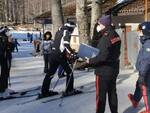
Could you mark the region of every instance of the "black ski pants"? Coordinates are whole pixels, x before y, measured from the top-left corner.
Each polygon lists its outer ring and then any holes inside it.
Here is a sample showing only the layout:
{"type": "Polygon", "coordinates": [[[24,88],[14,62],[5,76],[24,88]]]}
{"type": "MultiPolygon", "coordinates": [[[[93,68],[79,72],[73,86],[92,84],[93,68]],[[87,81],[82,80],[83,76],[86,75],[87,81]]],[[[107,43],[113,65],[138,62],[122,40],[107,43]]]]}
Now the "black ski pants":
{"type": "Polygon", "coordinates": [[[74,80],[74,79],[71,66],[70,66],[68,61],[67,58],[63,57],[65,56],[52,54],[49,58],[51,58],[47,61],[49,61],[49,65],[50,65],[48,69],[48,72],[47,72],[45,77],[43,81],[42,88],[42,94],[47,94],[49,91],[50,86],[51,82],[52,79],[57,70],[57,69],[59,66],[60,65],[61,65],[67,74],[66,87],[66,92],[72,91],[73,90],[74,80]]]}
{"type": "Polygon", "coordinates": [[[50,66],[49,65],[50,63],[49,62],[50,58],[49,58],[51,54],[45,54],[43,55],[44,63],[44,73],[47,73],[50,66]]]}

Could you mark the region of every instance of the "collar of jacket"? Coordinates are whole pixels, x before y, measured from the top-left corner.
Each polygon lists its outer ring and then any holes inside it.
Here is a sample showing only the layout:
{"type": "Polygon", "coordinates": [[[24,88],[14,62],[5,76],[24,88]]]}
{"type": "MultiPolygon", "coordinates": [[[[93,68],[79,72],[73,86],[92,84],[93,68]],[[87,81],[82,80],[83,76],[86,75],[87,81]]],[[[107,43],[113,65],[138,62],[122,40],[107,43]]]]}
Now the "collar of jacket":
{"type": "Polygon", "coordinates": [[[140,36],[140,40],[141,44],[143,44],[148,40],[150,40],[150,36],[140,36]]]}

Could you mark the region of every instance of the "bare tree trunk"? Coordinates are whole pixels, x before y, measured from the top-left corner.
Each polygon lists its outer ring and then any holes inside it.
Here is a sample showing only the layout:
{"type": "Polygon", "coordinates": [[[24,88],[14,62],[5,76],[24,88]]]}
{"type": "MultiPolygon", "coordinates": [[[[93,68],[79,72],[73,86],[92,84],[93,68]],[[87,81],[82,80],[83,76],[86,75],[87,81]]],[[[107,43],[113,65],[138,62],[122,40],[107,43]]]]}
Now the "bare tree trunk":
{"type": "Polygon", "coordinates": [[[25,0],[22,0],[22,6],[23,4],[22,9],[22,23],[25,24],[25,0]]]}
{"type": "Polygon", "coordinates": [[[53,33],[53,37],[59,28],[60,27],[64,24],[63,12],[62,9],[61,0],[51,0],[52,4],[51,3],[52,11],[52,16],[53,30],[53,31],[52,35],[53,33]]]}
{"type": "Polygon", "coordinates": [[[9,10],[7,10],[8,6],[7,8],[8,3],[7,5],[8,0],[5,0],[4,3],[4,9],[5,21],[6,25],[8,21],[8,15],[7,11],[9,10]]]}
{"type": "Polygon", "coordinates": [[[0,3],[0,20],[2,23],[3,19],[3,0],[1,0],[0,3]]]}
{"type": "Polygon", "coordinates": [[[91,38],[93,35],[94,25],[95,25],[99,17],[101,17],[102,14],[102,10],[101,6],[103,5],[98,5],[100,4],[96,3],[96,0],[92,0],[92,6],[91,19],[91,29],[90,27],[91,38]]]}
{"type": "Polygon", "coordinates": [[[27,0],[27,6],[25,7],[27,7],[26,11],[27,9],[26,13],[27,11],[27,23],[29,23],[29,18],[30,6],[29,4],[30,0],[27,0]]]}
{"type": "Polygon", "coordinates": [[[80,43],[88,43],[89,37],[89,30],[88,23],[87,10],[86,6],[87,0],[76,0],[76,15],[78,26],[79,31],[80,43]]]}
{"type": "Polygon", "coordinates": [[[11,10],[11,14],[12,22],[16,21],[15,20],[15,1],[13,0],[12,1],[11,8],[12,6],[11,10]]]}
{"type": "Polygon", "coordinates": [[[43,0],[40,0],[40,5],[41,3],[40,8],[40,14],[42,14],[42,5],[43,7],[42,3],[43,5],[43,0]]]}
{"type": "Polygon", "coordinates": [[[14,15],[15,24],[19,23],[18,22],[18,1],[16,0],[14,0],[14,13],[15,17],[14,15]]]}

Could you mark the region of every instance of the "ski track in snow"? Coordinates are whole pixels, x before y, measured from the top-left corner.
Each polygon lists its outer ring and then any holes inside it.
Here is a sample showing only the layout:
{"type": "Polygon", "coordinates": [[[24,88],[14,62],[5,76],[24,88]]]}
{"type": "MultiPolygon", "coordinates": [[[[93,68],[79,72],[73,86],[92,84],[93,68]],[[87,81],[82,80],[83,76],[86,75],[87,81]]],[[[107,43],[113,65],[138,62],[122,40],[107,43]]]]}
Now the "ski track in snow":
{"type": "MultiPolygon", "coordinates": [[[[28,103],[21,105],[17,105],[20,103],[31,100],[36,98],[36,96],[24,98],[15,99],[4,101],[0,101],[0,113],[95,113],[95,97],[95,92],[92,93],[84,94],[72,97],[66,98],[64,98],[62,105],[62,107],[59,107],[60,99],[51,102],[45,103],[41,102],[47,99],[44,99],[28,103]]],[[[12,83],[10,88],[16,91],[21,91],[26,90],[40,86],[41,86],[42,82],[44,78],[43,69],[43,60],[42,56],[37,56],[35,57],[29,54],[33,52],[33,46],[31,43],[27,42],[20,41],[21,46],[19,46],[19,53],[15,52],[13,53],[13,57],[11,73],[11,83],[12,83]]],[[[134,91],[136,79],[137,79],[137,73],[133,72],[133,70],[121,70],[117,82],[118,101],[119,101],[118,105],[118,109],[119,113],[138,113],[145,108],[144,107],[143,101],[141,101],[139,107],[136,109],[133,108],[127,97],[127,94],[134,91]]],[[[75,87],[84,86],[85,90],[95,90],[95,77],[93,71],[89,72],[85,71],[75,71],[75,87]]],[[[65,78],[62,78],[54,90],[61,92],[61,91],[65,90],[65,78]]],[[[57,79],[58,79],[56,74],[52,81],[51,89],[54,85],[57,79]]],[[[106,109],[105,113],[110,113],[109,107],[107,101],[106,109]]],[[[41,91],[33,91],[35,92],[31,92],[31,94],[37,93],[41,91]]]]}

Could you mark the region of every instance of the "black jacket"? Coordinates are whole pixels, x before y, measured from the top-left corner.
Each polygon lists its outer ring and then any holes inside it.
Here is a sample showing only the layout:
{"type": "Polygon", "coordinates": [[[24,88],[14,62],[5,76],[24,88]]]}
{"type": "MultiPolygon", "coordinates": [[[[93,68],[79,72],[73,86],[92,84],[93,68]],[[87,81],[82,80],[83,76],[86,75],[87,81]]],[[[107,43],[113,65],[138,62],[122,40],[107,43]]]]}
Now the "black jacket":
{"type": "Polygon", "coordinates": [[[114,27],[110,26],[106,28],[102,31],[102,37],[101,37],[97,46],[97,48],[101,49],[100,50],[100,53],[95,57],[90,59],[89,62],[90,65],[95,67],[96,71],[95,69],[95,74],[98,75],[102,76],[104,79],[108,79],[112,77],[113,75],[115,75],[113,76],[118,75],[119,71],[119,59],[120,53],[121,41],[119,36],[113,28],[114,27]]]}

